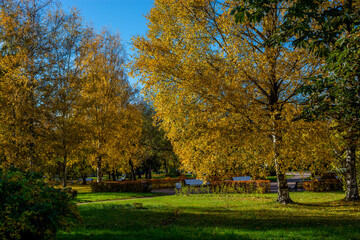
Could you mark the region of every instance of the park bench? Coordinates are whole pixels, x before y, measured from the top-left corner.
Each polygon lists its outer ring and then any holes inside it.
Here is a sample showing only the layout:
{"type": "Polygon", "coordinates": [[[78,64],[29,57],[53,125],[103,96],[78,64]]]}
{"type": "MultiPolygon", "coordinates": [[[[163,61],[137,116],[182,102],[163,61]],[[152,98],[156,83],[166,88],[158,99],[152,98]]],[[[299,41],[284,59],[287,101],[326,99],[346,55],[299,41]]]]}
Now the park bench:
{"type": "Polygon", "coordinates": [[[251,179],[251,177],[249,176],[242,176],[238,177],[233,177],[232,180],[235,181],[250,181],[251,179]]]}
{"type": "MultiPolygon", "coordinates": [[[[204,182],[202,180],[194,179],[186,179],[184,180],[185,184],[185,185],[190,186],[199,186],[204,185],[204,182]]],[[[210,184],[211,183],[207,183],[206,185],[210,184]]]]}
{"type": "Polygon", "coordinates": [[[303,191],[305,190],[303,185],[304,185],[305,182],[308,182],[312,180],[300,180],[296,182],[294,186],[289,188],[291,192],[292,191],[303,191]]]}

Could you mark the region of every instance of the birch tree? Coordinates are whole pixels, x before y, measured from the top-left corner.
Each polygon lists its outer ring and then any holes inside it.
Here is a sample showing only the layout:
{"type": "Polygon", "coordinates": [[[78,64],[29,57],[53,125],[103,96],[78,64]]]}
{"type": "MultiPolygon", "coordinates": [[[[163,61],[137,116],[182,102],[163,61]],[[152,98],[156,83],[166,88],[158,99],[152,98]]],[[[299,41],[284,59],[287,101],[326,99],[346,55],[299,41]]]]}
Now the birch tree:
{"type": "Polygon", "coordinates": [[[82,97],[82,104],[85,116],[84,120],[89,129],[88,138],[93,150],[93,154],[97,171],[97,181],[100,182],[103,174],[102,170],[105,160],[120,160],[119,155],[121,154],[125,158],[129,156],[129,152],[139,139],[141,132],[140,124],[141,116],[136,106],[132,103],[134,92],[129,84],[125,70],[125,51],[122,45],[118,34],[111,34],[109,31],[105,30],[97,34],[89,45],[90,52],[82,62],[84,69],[84,85],[81,93],[82,97]]]}
{"type": "Polygon", "coordinates": [[[0,12],[1,16],[0,25],[1,57],[0,55],[1,81],[1,113],[0,117],[1,127],[0,134],[3,159],[2,165],[7,166],[12,165],[23,168],[29,168],[33,170],[38,170],[41,166],[41,153],[39,150],[39,142],[41,127],[44,122],[44,114],[40,109],[42,93],[38,87],[44,82],[43,74],[47,64],[46,57],[47,50],[49,46],[48,30],[47,26],[54,2],[50,0],[27,1],[13,0],[2,0],[0,3],[0,12]]]}
{"type": "MultiPolygon", "coordinates": [[[[359,140],[359,62],[358,58],[359,38],[360,3],[352,0],[328,1],[323,0],[317,1],[293,1],[281,0],[276,3],[286,5],[284,20],[278,29],[271,37],[271,42],[282,44],[286,41],[291,42],[294,46],[305,49],[325,59],[321,74],[313,77],[309,83],[302,90],[307,97],[306,106],[303,114],[306,118],[314,120],[325,119],[336,123],[335,129],[340,132],[346,145],[346,176],[347,190],[345,199],[351,201],[360,199],[357,182],[356,163],[356,151],[359,140]]],[[[273,6],[266,1],[244,1],[243,6],[237,6],[233,12],[237,21],[247,19],[251,21],[259,21],[267,13],[272,11],[273,6]]]]}
{"type": "Polygon", "coordinates": [[[81,66],[78,64],[87,54],[86,44],[88,44],[93,34],[92,29],[86,26],[79,14],[75,9],[68,13],[59,9],[50,16],[49,37],[53,40],[49,41],[48,62],[49,66],[45,74],[46,81],[40,88],[44,93],[41,100],[42,104],[42,108],[46,115],[47,126],[43,131],[44,140],[51,148],[51,153],[55,159],[61,159],[61,165],[63,182],[63,186],[66,187],[68,160],[84,139],[85,126],[83,124],[80,104],[83,81],[81,77],[82,71],[81,66]]]}
{"type": "Polygon", "coordinates": [[[136,54],[132,66],[133,73],[141,78],[147,99],[154,103],[157,118],[171,141],[184,169],[195,172],[199,178],[247,173],[266,175],[265,165],[275,166],[278,183],[278,203],[291,203],[285,172],[289,167],[300,168],[312,161],[326,160],[328,155],[319,155],[322,150],[321,141],[314,141],[323,137],[328,133],[317,126],[301,121],[292,121],[300,112],[298,89],[306,83],[307,79],[316,73],[319,63],[314,57],[302,50],[295,50],[288,44],[277,46],[269,44],[269,39],[281,23],[283,14],[282,6],[274,5],[274,10],[270,12],[259,22],[248,21],[241,24],[236,24],[229,12],[237,5],[238,1],[192,0],[157,0],[147,17],[149,21],[149,29],[146,36],[140,36],[133,39],[136,54]],[[316,134],[316,129],[323,134],[316,134]],[[299,144],[303,147],[299,152],[299,144]],[[309,142],[310,137],[315,137],[309,142]]]}

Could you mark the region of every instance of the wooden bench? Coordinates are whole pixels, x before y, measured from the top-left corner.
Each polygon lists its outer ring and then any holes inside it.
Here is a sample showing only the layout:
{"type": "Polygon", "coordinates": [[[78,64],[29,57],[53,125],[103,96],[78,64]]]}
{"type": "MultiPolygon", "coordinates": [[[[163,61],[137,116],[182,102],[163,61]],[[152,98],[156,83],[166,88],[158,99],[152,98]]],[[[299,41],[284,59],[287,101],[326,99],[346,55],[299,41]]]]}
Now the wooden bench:
{"type": "Polygon", "coordinates": [[[242,176],[238,177],[233,177],[232,180],[235,181],[250,181],[251,179],[251,177],[249,176],[242,176]]]}

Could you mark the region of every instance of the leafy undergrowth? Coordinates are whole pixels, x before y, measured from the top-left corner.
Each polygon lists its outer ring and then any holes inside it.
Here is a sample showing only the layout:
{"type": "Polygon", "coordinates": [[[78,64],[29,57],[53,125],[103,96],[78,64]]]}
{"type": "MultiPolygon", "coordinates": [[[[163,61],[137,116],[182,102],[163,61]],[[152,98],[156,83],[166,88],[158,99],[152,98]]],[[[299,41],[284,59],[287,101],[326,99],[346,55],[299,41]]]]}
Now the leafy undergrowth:
{"type": "Polygon", "coordinates": [[[292,199],[298,203],[287,205],[275,204],[276,194],[265,194],[261,195],[255,194],[170,196],[147,199],[126,200],[115,202],[86,204],[79,206],[84,222],[73,229],[71,233],[59,232],[57,239],[153,239],[239,239],[360,239],[360,203],[349,203],[340,200],[344,198],[344,193],[317,193],[304,192],[300,193],[291,193],[292,199]]]}
{"type": "Polygon", "coordinates": [[[134,198],[139,198],[150,197],[161,196],[165,195],[162,193],[139,193],[123,192],[125,193],[119,192],[107,192],[103,193],[79,193],[76,198],[75,200],[77,203],[94,202],[101,201],[118,200],[134,198]]]}

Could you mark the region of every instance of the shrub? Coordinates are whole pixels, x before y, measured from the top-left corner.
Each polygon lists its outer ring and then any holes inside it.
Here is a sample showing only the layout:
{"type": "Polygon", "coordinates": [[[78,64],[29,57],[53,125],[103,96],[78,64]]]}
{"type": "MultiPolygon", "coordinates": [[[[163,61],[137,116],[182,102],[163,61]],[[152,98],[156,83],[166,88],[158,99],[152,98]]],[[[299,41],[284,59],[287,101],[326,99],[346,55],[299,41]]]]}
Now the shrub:
{"type": "Polygon", "coordinates": [[[269,192],[270,188],[270,181],[268,180],[254,180],[252,181],[216,181],[210,182],[210,186],[211,192],[216,193],[265,193],[269,192]]]}
{"type": "Polygon", "coordinates": [[[58,230],[68,230],[75,220],[81,220],[77,207],[72,201],[72,196],[65,191],[51,187],[43,181],[40,175],[32,172],[23,172],[13,168],[6,172],[0,171],[0,235],[4,239],[53,239],[58,230]]]}
{"type": "Polygon", "coordinates": [[[167,178],[163,179],[156,179],[136,181],[123,181],[115,182],[109,181],[98,183],[91,183],[90,186],[92,190],[92,192],[150,192],[152,188],[153,189],[171,188],[175,188],[175,183],[184,181],[183,180],[183,178],[167,178]]]}
{"type": "Polygon", "coordinates": [[[303,186],[305,190],[310,191],[317,192],[334,191],[338,191],[343,190],[341,181],[338,179],[326,179],[322,180],[317,180],[304,182],[303,186]]]}
{"type": "Polygon", "coordinates": [[[270,180],[255,180],[253,181],[212,181],[209,185],[193,186],[185,186],[180,190],[175,190],[179,194],[185,195],[194,194],[204,194],[208,193],[217,194],[243,193],[265,193],[269,192],[270,188],[270,180]]]}
{"type": "Polygon", "coordinates": [[[179,178],[166,178],[164,179],[159,179],[151,180],[150,185],[151,183],[151,188],[153,189],[170,188],[175,188],[175,183],[180,182],[183,180],[179,178]]]}

